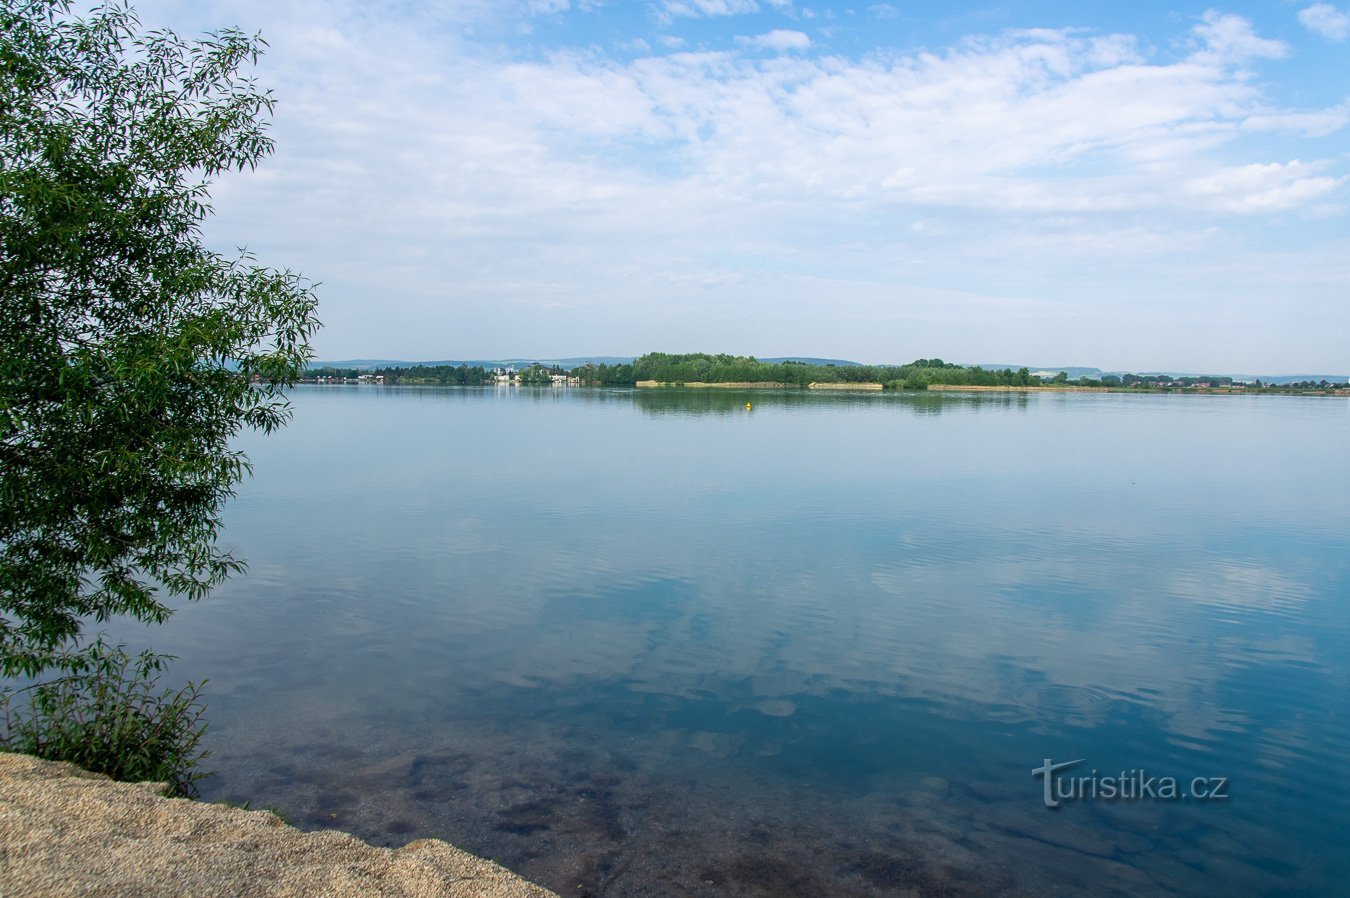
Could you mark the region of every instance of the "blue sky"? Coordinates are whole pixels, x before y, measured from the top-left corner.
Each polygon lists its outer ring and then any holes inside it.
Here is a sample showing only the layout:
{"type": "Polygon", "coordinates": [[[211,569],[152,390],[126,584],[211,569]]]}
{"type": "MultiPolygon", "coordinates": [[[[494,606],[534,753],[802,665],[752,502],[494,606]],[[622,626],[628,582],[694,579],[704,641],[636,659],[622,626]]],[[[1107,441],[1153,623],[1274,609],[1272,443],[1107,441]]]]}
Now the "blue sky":
{"type": "Polygon", "coordinates": [[[1350,373],[1350,3],[807,3],[790,0],[453,0],[433,3],[227,0],[139,3],[142,20],[190,35],[227,24],[261,32],[271,45],[256,74],[275,91],[277,152],[259,171],[220,180],[207,238],[221,250],[244,244],[264,263],[298,270],[322,283],[320,357],[543,357],[695,350],[829,356],[888,363],[920,357],[1148,369],[1350,373]]]}

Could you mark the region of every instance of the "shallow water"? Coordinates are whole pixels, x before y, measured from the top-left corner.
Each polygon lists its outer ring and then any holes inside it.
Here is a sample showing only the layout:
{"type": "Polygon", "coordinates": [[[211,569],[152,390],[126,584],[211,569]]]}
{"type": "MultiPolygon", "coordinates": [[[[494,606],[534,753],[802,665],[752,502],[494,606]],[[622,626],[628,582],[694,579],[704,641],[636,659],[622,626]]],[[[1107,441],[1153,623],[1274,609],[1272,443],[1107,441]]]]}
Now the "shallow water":
{"type": "Polygon", "coordinates": [[[1350,560],[1349,405],[1337,399],[1089,394],[913,395],[347,387],[297,388],[294,423],[277,435],[242,440],[258,472],[230,506],[224,542],[249,560],[251,570],[157,630],[113,629],[181,657],[173,676],[209,679],[213,778],[203,796],[277,807],[303,828],[340,827],[384,845],[435,835],[500,862],[566,895],[1333,894],[1343,887],[1343,831],[1350,818],[1350,560]],[[1049,810],[1034,770],[1046,760],[1083,762],[1060,776],[1132,776],[1226,778],[1227,800],[1072,798],[1049,810]]]}

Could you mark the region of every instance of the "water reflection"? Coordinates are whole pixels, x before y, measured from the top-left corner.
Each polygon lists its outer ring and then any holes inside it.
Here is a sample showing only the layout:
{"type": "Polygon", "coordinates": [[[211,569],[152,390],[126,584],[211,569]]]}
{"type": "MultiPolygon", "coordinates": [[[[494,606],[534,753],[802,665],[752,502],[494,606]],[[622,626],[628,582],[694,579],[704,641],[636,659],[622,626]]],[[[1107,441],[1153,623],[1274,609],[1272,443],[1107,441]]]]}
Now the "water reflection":
{"type": "Polygon", "coordinates": [[[1338,823],[1349,814],[1350,734],[1339,704],[1350,679],[1350,567],[1340,549],[1350,507],[1350,475],[1301,465],[1299,447],[1346,437],[1345,416],[1332,406],[1185,397],[814,394],[800,392],[371,390],[298,391],[295,424],[276,439],[249,445],[259,473],[231,510],[227,535],[253,572],[174,620],[155,645],[184,657],[179,672],[213,679],[214,794],[279,806],[308,826],[340,826],[389,844],[435,834],[502,861],[566,894],[654,895],[1100,894],[1319,893],[1337,884],[1338,823]],[[1030,771],[1045,758],[1086,758],[1092,767],[1231,777],[1235,799],[1226,805],[1084,802],[1049,815],[1030,771]],[[1237,477],[1213,458],[1263,458],[1262,477],[1237,477]]]}
{"type": "Polygon", "coordinates": [[[696,388],[602,388],[520,387],[497,386],[481,388],[437,387],[399,387],[338,385],[319,387],[331,393],[367,396],[380,395],[392,400],[428,403],[470,403],[489,395],[496,401],[540,406],[564,403],[588,406],[630,405],[653,415],[742,415],[755,409],[804,410],[825,407],[845,408],[856,407],[893,409],[918,415],[936,415],[957,410],[1025,410],[1038,401],[1055,401],[1059,398],[1019,392],[884,391],[846,390],[696,388]]]}
{"type": "Polygon", "coordinates": [[[614,401],[620,396],[629,396],[638,408],[653,415],[740,415],[756,409],[807,410],[824,406],[880,408],[923,416],[936,415],[953,410],[1010,409],[1026,410],[1031,400],[1026,393],[879,392],[871,391],[815,391],[799,389],[765,389],[743,390],[716,388],[651,388],[622,393],[607,391],[590,391],[589,401],[614,401]]]}

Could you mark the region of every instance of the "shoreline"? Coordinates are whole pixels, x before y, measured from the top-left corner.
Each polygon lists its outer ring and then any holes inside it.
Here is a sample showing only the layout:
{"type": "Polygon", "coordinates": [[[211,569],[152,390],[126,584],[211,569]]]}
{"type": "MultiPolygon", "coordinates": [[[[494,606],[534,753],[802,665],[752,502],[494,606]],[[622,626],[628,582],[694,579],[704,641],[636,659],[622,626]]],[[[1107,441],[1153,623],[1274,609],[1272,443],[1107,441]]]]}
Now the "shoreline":
{"type": "MultiPolygon", "coordinates": [[[[1069,384],[1055,385],[982,385],[930,384],[922,389],[888,389],[882,384],[871,382],[844,383],[814,382],[804,385],[773,382],[668,382],[645,380],[630,384],[613,384],[523,385],[524,389],[655,390],[771,390],[805,392],[882,392],[905,395],[920,395],[926,392],[1066,393],[1109,393],[1121,395],[1189,395],[1313,397],[1350,398],[1350,388],[1336,388],[1295,390],[1258,388],[1249,389],[1216,387],[1148,387],[1094,386],[1069,384]]],[[[519,384],[394,383],[373,385],[385,389],[457,389],[522,388],[519,384]]],[[[351,387],[370,386],[350,381],[343,383],[303,380],[294,386],[351,387]]]]}
{"type": "Polygon", "coordinates": [[[553,898],[559,896],[499,866],[438,839],[419,839],[397,849],[375,847],[349,834],[332,830],[305,832],[290,825],[270,811],[242,809],[189,799],[164,797],[164,784],[119,782],[68,763],[42,760],[28,755],[0,752],[0,880],[7,895],[81,894],[158,896],[275,896],[318,895],[349,898],[553,898]]]}
{"type": "MultiPolygon", "coordinates": [[[[1287,391],[1280,390],[1182,387],[1162,387],[1140,388],[1113,386],[1091,386],[1070,384],[1014,385],[982,385],[930,384],[921,390],[885,390],[897,394],[917,395],[927,392],[1065,393],[1111,393],[1125,395],[1185,395],[1350,397],[1350,389],[1287,391]]],[[[717,389],[829,391],[851,391],[880,392],[886,389],[883,384],[871,382],[847,383],[813,382],[805,386],[778,382],[670,382],[644,380],[635,382],[634,387],[641,389],[717,389]]]]}
{"type": "MultiPolygon", "coordinates": [[[[928,392],[935,391],[950,392],[954,391],[991,392],[1112,392],[1113,388],[1104,386],[1050,385],[962,385],[930,384],[927,388],[928,392]]],[[[1116,389],[1115,392],[1140,392],[1138,391],[1116,389]]]]}
{"type": "Polygon", "coordinates": [[[842,382],[813,382],[804,386],[779,382],[667,382],[651,380],[643,380],[634,382],[634,388],[645,389],[740,389],[833,390],[884,391],[884,384],[871,382],[846,383],[842,382]]]}

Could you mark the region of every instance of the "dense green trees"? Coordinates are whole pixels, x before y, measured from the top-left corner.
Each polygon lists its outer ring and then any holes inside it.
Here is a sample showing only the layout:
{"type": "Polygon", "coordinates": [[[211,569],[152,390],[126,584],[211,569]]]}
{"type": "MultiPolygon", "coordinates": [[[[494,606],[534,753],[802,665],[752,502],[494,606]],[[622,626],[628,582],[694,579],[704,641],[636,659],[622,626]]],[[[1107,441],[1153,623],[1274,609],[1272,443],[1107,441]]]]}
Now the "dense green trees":
{"type": "Polygon", "coordinates": [[[482,385],[491,381],[492,373],[479,366],[461,366],[414,366],[410,368],[383,368],[363,373],[383,377],[386,384],[482,385]]]}
{"type": "Polygon", "coordinates": [[[553,382],[552,378],[556,375],[564,375],[565,373],[562,368],[556,365],[548,367],[539,363],[535,363],[517,373],[517,384],[529,386],[550,386],[553,382]]]}
{"type": "Polygon", "coordinates": [[[272,431],[289,414],[281,389],[298,377],[309,356],[309,340],[317,328],[314,294],[297,275],[214,254],[200,240],[210,180],[225,172],[253,167],[273,149],[265,127],[273,99],[241,71],[258,57],[260,41],[229,30],[191,44],[168,32],[142,32],[132,11],[119,5],[99,7],[85,20],[74,19],[63,0],[0,0],[0,436],[0,673],[33,675],[53,667],[77,678],[122,663],[97,644],[80,647],[84,625],[120,614],[155,623],[170,615],[169,598],[199,599],[241,564],[216,545],[221,510],[249,463],[229,442],[244,427],[272,431]]]}
{"type": "MultiPolygon", "coordinates": [[[[1346,385],[1312,381],[1279,385],[1236,384],[1230,376],[1102,375],[1098,380],[1084,376],[1071,380],[1066,372],[1036,376],[1027,369],[992,369],[954,364],[938,358],[925,358],[900,366],[813,364],[791,361],[770,363],[748,356],[697,353],[683,354],[649,353],[628,364],[586,364],[567,372],[585,386],[631,386],[643,380],[674,385],[692,383],[738,383],[779,384],[789,388],[803,388],[812,383],[852,384],[879,383],[888,390],[927,390],[930,386],[1009,387],[1061,386],[1156,391],[1181,390],[1263,390],[1269,392],[1328,392],[1346,385]]],[[[306,378],[336,377],[351,381],[379,376],[385,384],[481,385],[492,382],[492,373],[480,367],[418,366],[371,369],[318,368],[307,371],[306,378]]],[[[528,385],[549,383],[562,369],[535,363],[519,372],[517,382],[528,385]]]]}
{"type": "Polygon", "coordinates": [[[1232,377],[1224,376],[1176,376],[1164,374],[1158,375],[1147,375],[1125,374],[1119,380],[1124,386],[1137,387],[1230,387],[1233,383],[1232,377]]]}
{"type": "Polygon", "coordinates": [[[399,385],[477,386],[492,382],[492,373],[480,366],[453,365],[415,365],[408,367],[384,367],[372,369],[340,368],[330,366],[312,367],[305,371],[303,379],[309,381],[333,378],[349,381],[371,379],[387,385],[399,385]]]}
{"type": "Polygon", "coordinates": [[[593,386],[632,386],[638,378],[634,377],[634,365],[625,363],[613,365],[602,363],[597,365],[587,365],[574,369],[571,374],[579,378],[582,384],[593,386]]]}
{"type": "Polygon", "coordinates": [[[649,380],[666,383],[708,382],[713,383],[741,382],[780,383],[789,386],[804,387],[811,383],[881,383],[891,389],[925,389],[931,384],[990,386],[1032,386],[1040,383],[1027,369],[994,371],[951,364],[938,359],[921,359],[904,366],[837,365],[818,365],[796,362],[768,363],[749,357],[724,355],[650,353],[639,358],[630,366],[617,366],[606,371],[608,378],[602,378],[598,368],[578,369],[577,373],[593,383],[632,383],[649,380]]]}

